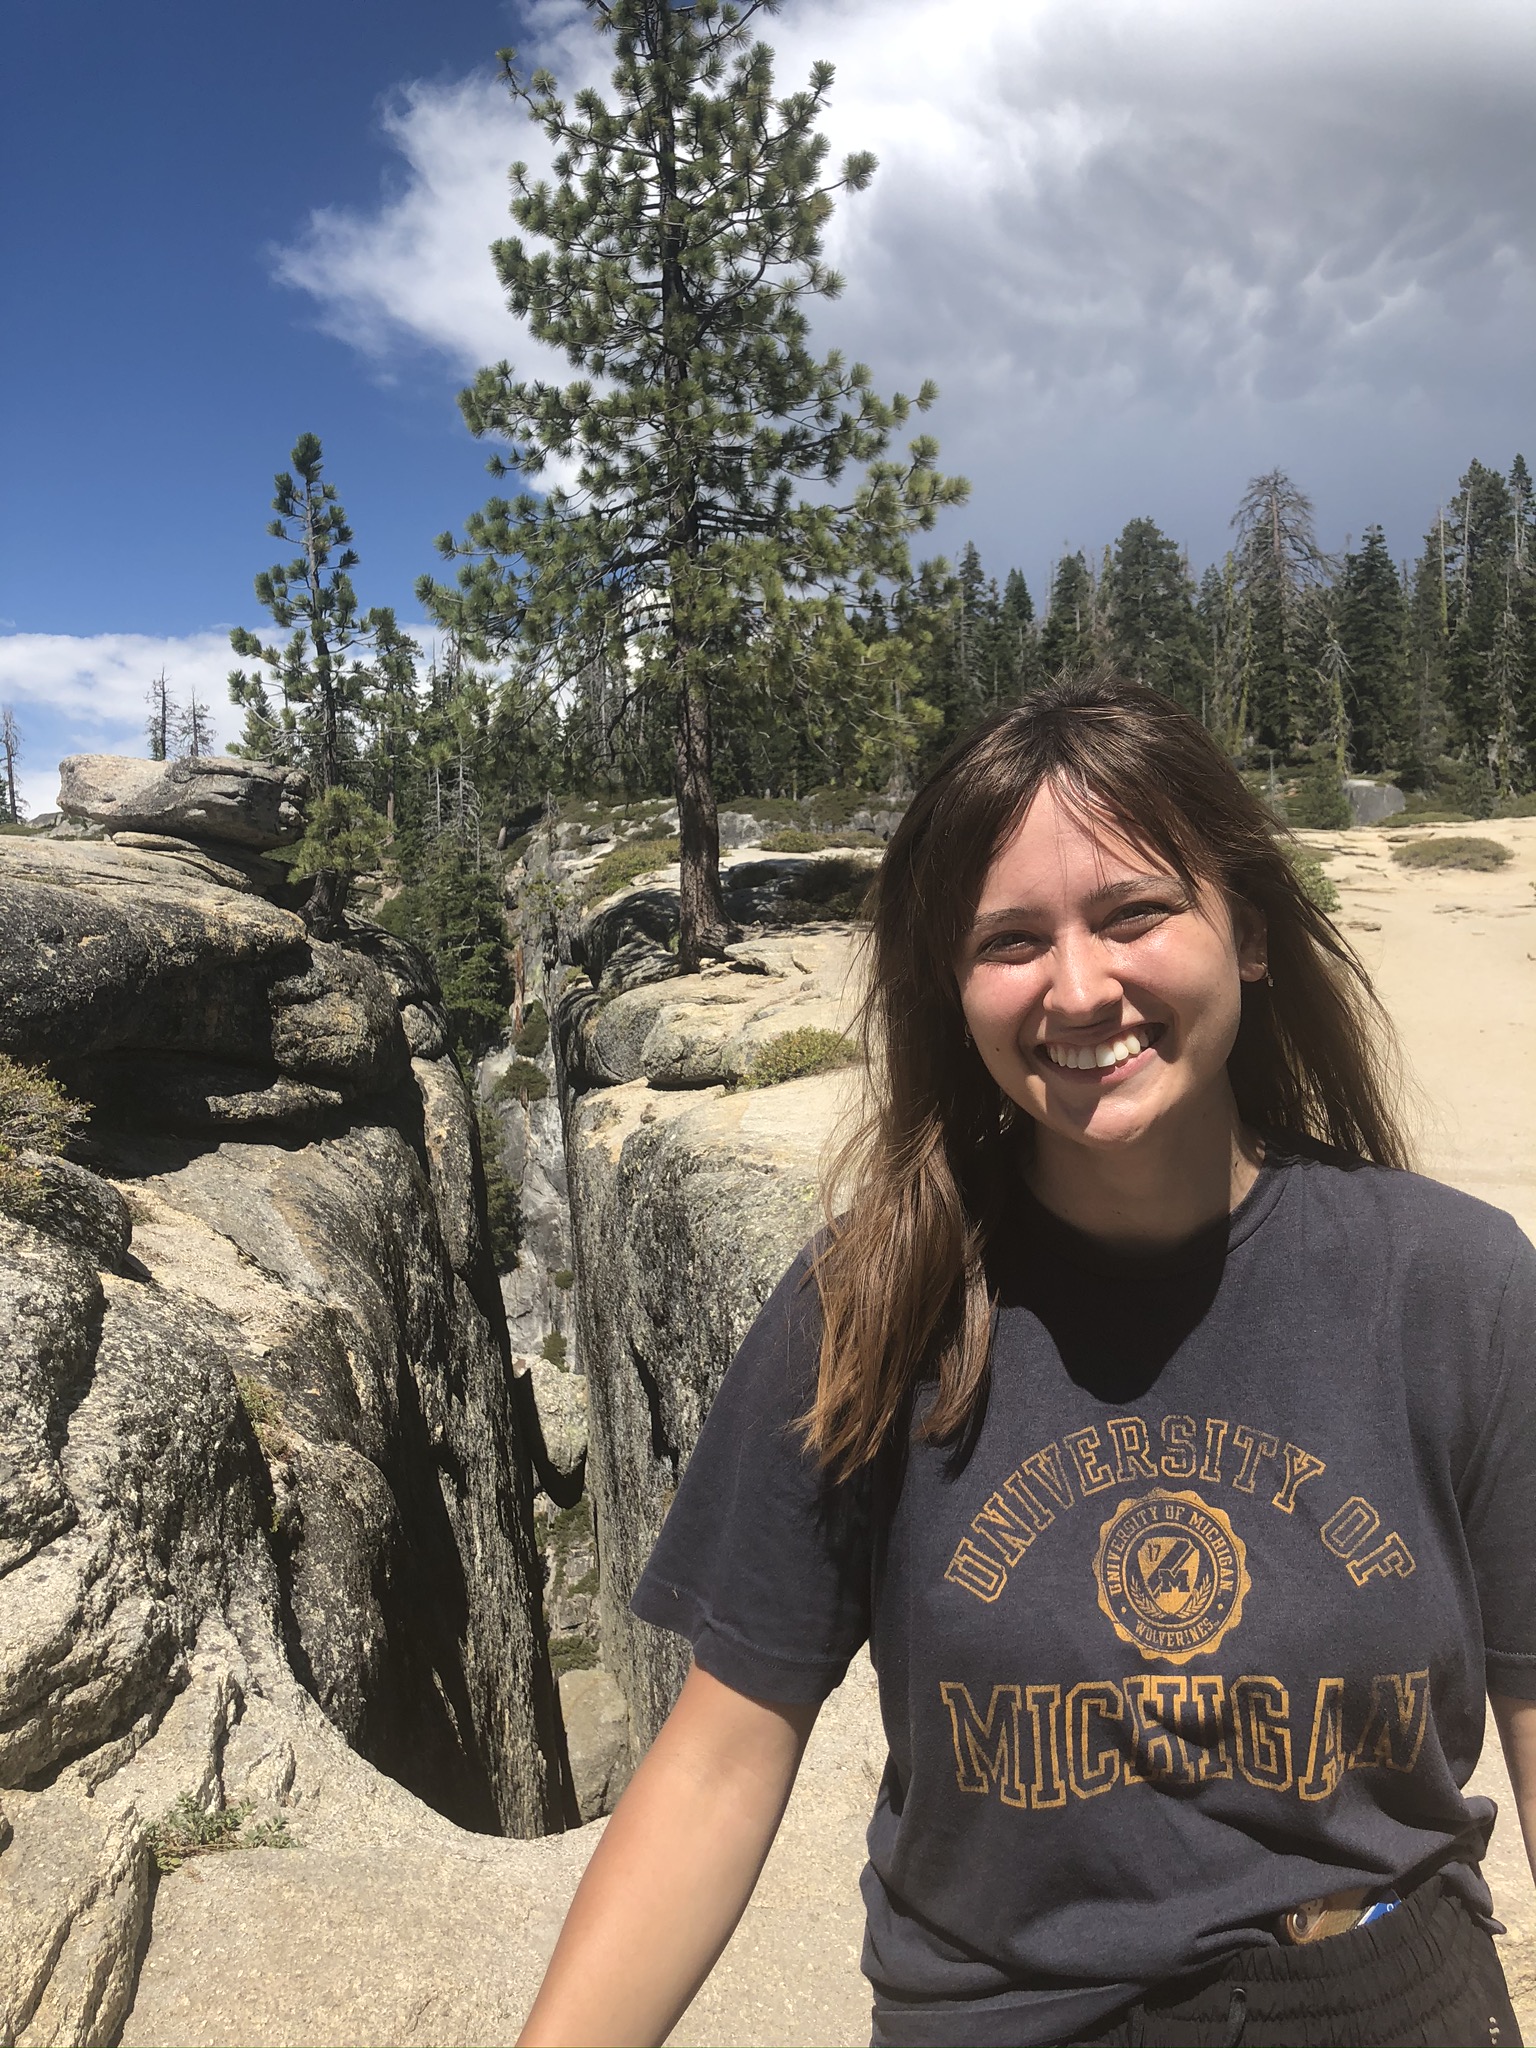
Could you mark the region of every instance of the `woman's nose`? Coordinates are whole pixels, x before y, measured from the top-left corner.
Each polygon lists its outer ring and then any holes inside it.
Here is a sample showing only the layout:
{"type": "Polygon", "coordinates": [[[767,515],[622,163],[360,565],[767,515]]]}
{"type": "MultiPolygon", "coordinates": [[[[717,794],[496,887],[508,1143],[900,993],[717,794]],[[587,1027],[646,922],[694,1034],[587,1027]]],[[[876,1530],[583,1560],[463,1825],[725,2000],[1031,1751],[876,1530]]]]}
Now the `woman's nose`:
{"type": "Polygon", "coordinates": [[[1122,991],[1102,948],[1090,932],[1060,934],[1051,953],[1051,982],[1045,998],[1045,1010],[1062,1022],[1087,1022],[1107,1007],[1119,1003],[1122,991]]]}

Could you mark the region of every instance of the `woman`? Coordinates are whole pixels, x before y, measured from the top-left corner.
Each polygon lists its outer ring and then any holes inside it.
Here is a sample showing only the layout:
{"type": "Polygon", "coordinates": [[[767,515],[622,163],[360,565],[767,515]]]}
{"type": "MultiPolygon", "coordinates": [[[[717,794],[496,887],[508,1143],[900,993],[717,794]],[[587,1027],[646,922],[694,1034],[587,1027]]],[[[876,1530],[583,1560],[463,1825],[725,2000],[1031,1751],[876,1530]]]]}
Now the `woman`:
{"type": "Polygon", "coordinates": [[[873,892],[870,1120],[843,1171],[848,1207],[780,1283],[723,1383],[634,1604],[694,1643],[693,1672],[590,1864],[523,2039],[532,2043],[659,2042],[724,1947],[768,1852],[819,1704],[869,1638],[890,1748],[863,1879],[876,2043],[1515,2041],[1478,1868],[1493,1814],[1464,1797],[1492,1691],[1528,1835],[1536,1840],[1536,1580],[1527,1514],[1536,1456],[1536,1256],[1507,1216],[1406,1172],[1376,1003],[1354,958],[1304,895],[1259,803],[1193,720],[1137,684],[1058,684],[964,741],[917,797],[891,842],[873,892]]]}

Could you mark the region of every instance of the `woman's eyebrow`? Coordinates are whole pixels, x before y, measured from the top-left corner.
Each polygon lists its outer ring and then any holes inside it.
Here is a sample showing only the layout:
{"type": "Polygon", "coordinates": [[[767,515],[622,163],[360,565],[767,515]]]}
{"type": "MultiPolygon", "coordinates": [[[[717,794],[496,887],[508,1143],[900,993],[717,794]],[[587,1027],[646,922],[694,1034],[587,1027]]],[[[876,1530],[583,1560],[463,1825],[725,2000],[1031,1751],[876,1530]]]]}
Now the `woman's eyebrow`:
{"type": "MultiPolygon", "coordinates": [[[[1090,907],[1100,907],[1142,894],[1149,888],[1172,887],[1182,892],[1183,886],[1175,875],[1165,873],[1150,873],[1105,884],[1091,893],[1085,900],[1090,907]]],[[[986,932],[1003,925],[1029,920],[1040,913],[1025,906],[1012,906],[978,915],[973,921],[972,933],[986,932]]]]}

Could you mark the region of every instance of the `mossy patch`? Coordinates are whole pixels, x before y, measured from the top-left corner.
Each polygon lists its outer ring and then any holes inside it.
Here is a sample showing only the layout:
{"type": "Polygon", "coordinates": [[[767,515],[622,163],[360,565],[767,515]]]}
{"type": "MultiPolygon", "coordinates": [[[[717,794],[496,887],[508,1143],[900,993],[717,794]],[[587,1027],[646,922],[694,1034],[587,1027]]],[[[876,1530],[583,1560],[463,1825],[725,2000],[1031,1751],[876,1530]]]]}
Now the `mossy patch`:
{"type": "Polygon", "coordinates": [[[680,857],[680,840],[675,836],[642,838],[624,842],[600,859],[582,884],[583,903],[594,903],[626,887],[639,877],[677,861],[680,857]]]}
{"type": "Polygon", "coordinates": [[[1417,840],[1394,848],[1392,857],[1396,863],[1411,868],[1444,869],[1480,872],[1492,872],[1506,865],[1513,858],[1511,849],[1496,840],[1473,835],[1457,835],[1444,838],[1417,840]]]}
{"type": "Polygon", "coordinates": [[[844,1067],[858,1059],[857,1049],[844,1034],[819,1027],[803,1026],[778,1034],[758,1047],[741,1085],[751,1088],[767,1087],[844,1067]]]}

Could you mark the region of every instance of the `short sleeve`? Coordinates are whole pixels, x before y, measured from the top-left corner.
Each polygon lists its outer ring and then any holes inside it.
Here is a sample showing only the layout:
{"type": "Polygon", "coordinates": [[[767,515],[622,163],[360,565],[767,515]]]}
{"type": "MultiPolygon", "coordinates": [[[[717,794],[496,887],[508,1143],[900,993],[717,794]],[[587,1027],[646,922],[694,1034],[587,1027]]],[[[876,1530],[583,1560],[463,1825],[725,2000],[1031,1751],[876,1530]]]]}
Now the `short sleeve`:
{"type": "Polygon", "coordinates": [[[631,1605],[637,1617],[689,1638],[698,1665],[739,1693],[780,1703],[818,1702],[834,1689],[869,1632],[870,1536],[869,1485],[861,1476],[838,1484],[821,1472],[795,1426],[815,1391],[821,1327],[820,1306],[807,1252],[801,1254],[760,1312],[720,1385],[631,1605]]]}
{"type": "Polygon", "coordinates": [[[1536,1498],[1536,1250],[1521,1236],[1502,1293],[1492,1344],[1493,1395],[1463,1487],[1462,1516],[1480,1599],[1489,1690],[1536,1700],[1536,1536],[1531,1515],[1536,1498]]]}

